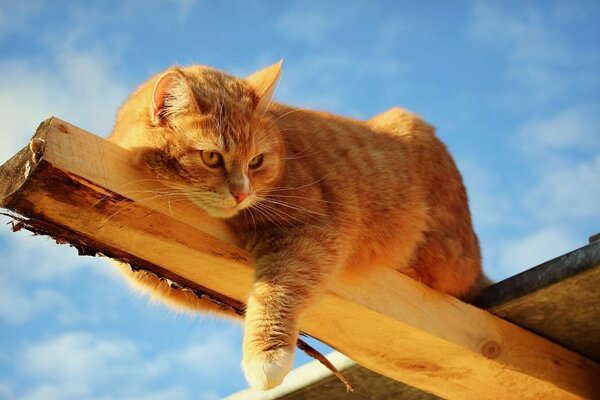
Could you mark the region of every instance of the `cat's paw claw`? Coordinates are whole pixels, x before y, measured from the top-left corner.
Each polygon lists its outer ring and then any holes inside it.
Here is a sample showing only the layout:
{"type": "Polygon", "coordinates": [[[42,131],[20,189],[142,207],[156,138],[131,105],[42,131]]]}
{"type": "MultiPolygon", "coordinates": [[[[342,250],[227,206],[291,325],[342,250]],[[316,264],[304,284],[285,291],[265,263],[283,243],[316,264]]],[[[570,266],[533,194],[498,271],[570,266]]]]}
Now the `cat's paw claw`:
{"type": "Polygon", "coordinates": [[[243,368],[245,376],[250,386],[255,389],[262,390],[267,390],[278,386],[292,368],[293,360],[293,349],[283,348],[266,351],[243,360],[243,368]]]}

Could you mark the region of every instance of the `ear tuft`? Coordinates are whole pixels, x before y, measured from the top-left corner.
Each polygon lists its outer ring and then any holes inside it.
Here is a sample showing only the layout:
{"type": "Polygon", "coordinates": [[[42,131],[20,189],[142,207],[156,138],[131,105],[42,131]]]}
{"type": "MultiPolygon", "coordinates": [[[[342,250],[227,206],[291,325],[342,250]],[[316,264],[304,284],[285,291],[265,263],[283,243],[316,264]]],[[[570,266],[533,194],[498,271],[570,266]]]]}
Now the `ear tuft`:
{"type": "Polygon", "coordinates": [[[190,110],[195,104],[193,100],[193,95],[182,72],[176,67],[165,72],[156,79],[152,95],[150,111],[152,124],[157,125],[165,123],[174,116],[190,110]]]}
{"type": "Polygon", "coordinates": [[[246,78],[246,80],[255,90],[259,98],[259,102],[257,108],[260,111],[265,111],[268,107],[271,101],[278,83],[279,78],[283,61],[283,57],[277,63],[258,71],[246,78]]]}

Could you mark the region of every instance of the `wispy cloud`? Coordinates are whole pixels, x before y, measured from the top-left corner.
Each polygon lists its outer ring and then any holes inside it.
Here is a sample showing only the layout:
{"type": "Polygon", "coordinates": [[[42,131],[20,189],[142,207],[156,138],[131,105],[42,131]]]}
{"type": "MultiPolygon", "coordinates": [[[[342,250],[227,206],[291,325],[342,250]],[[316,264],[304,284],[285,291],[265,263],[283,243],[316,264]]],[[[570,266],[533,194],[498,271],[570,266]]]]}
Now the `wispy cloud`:
{"type": "Polygon", "coordinates": [[[593,151],[600,149],[600,104],[585,104],[573,105],[568,108],[552,114],[527,120],[517,132],[515,145],[522,150],[537,153],[555,150],[561,152],[570,150],[593,151]]]}
{"type": "Polygon", "coordinates": [[[494,272],[495,275],[502,278],[512,276],[527,269],[531,268],[579,247],[583,244],[575,237],[563,226],[550,225],[543,228],[531,231],[520,237],[509,240],[502,244],[502,254],[497,266],[499,270],[494,272]]]}
{"type": "Polygon", "coordinates": [[[366,93],[375,87],[385,91],[402,84],[410,67],[391,56],[358,57],[343,51],[326,54],[313,54],[296,60],[285,69],[283,76],[276,95],[277,100],[297,106],[325,110],[344,115],[367,119],[384,110],[369,111],[365,106],[364,97],[356,93],[366,93]]]}
{"type": "MultiPolygon", "coordinates": [[[[0,255],[0,262],[3,266],[2,273],[12,279],[19,279],[26,282],[67,281],[84,269],[102,263],[99,259],[87,257],[79,257],[76,250],[65,245],[60,246],[56,244],[54,240],[41,236],[34,236],[30,233],[25,231],[14,233],[3,223],[0,235],[4,248],[0,255]],[[22,270],[22,265],[27,265],[27,271],[22,270]]],[[[3,216],[0,219],[0,224],[5,222],[9,219],[3,216]]]]}
{"type": "MultiPolygon", "coordinates": [[[[476,2],[472,4],[467,33],[472,40],[486,46],[486,50],[497,55],[500,65],[497,85],[486,100],[508,113],[513,125],[507,124],[501,137],[512,151],[513,162],[522,170],[519,174],[494,171],[491,181],[500,182],[495,185],[480,185],[482,193],[475,192],[475,198],[492,200],[483,205],[511,217],[488,222],[499,224],[499,229],[493,230],[494,238],[488,246],[489,260],[497,270],[497,277],[508,276],[584,244],[590,221],[597,220],[600,215],[595,199],[600,198],[600,171],[598,166],[600,144],[597,96],[600,80],[596,72],[600,67],[600,54],[597,47],[570,35],[565,26],[575,26],[588,17],[582,10],[587,6],[580,2],[563,3],[561,7],[550,5],[543,7],[535,3],[527,3],[517,9],[504,3],[476,2]],[[508,203],[510,208],[497,208],[508,203]]],[[[481,214],[475,201],[475,214],[481,214]]]]}
{"type": "MultiPolygon", "coordinates": [[[[574,50],[566,39],[549,28],[555,21],[556,16],[551,13],[548,8],[538,8],[525,3],[518,13],[514,13],[514,8],[509,11],[498,3],[478,2],[473,5],[468,32],[475,39],[486,43],[492,51],[500,51],[506,55],[507,65],[506,76],[502,77],[517,85],[518,92],[494,94],[503,105],[516,111],[525,107],[543,105],[560,104],[565,95],[592,93],[600,88],[600,79],[596,72],[600,67],[600,55],[594,47],[574,50]]],[[[570,2],[570,7],[575,10],[578,6],[578,2],[570,2]]]]}
{"type": "MultiPolygon", "coordinates": [[[[538,221],[546,223],[551,222],[561,222],[565,228],[571,224],[585,222],[600,221],[600,209],[599,205],[600,193],[600,151],[592,160],[572,161],[565,165],[552,167],[540,174],[538,180],[525,195],[523,199],[523,205],[538,221]]],[[[595,232],[588,232],[589,236],[595,232]]]]}
{"type": "Polygon", "coordinates": [[[347,24],[361,15],[368,3],[357,1],[347,1],[342,8],[338,4],[316,1],[311,1],[307,2],[299,2],[294,6],[278,16],[274,23],[275,29],[292,40],[299,41],[309,45],[322,45],[323,42],[331,39],[331,35],[343,24],[347,24]]]}
{"type": "Polygon", "coordinates": [[[0,321],[6,322],[12,324],[21,324],[29,320],[39,314],[45,312],[50,312],[59,318],[66,321],[72,320],[74,316],[75,308],[65,296],[56,291],[48,289],[36,289],[32,292],[26,292],[16,283],[0,278],[0,284],[4,288],[0,293],[0,321]]]}
{"type": "Polygon", "coordinates": [[[306,10],[300,10],[290,11],[280,16],[276,23],[276,28],[292,39],[304,41],[314,45],[327,38],[330,33],[339,25],[339,19],[334,15],[330,15],[314,10],[306,10]]]}
{"type": "Polygon", "coordinates": [[[105,54],[78,52],[70,48],[58,48],[52,53],[54,58],[51,62],[57,64],[56,68],[48,67],[49,62],[42,66],[35,60],[28,59],[0,61],[0,107],[3,113],[2,145],[0,149],[0,160],[4,161],[26,144],[40,122],[50,115],[55,115],[74,123],[86,129],[103,134],[110,132],[114,115],[127,93],[126,86],[117,79],[111,71],[111,65],[105,54]]]}
{"type": "Polygon", "coordinates": [[[499,180],[497,175],[488,169],[479,162],[471,158],[461,158],[459,166],[465,185],[468,189],[470,208],[477,230],[489,229],[502,225],[506,226],[515,223],[513,218],[509,217],[514,213],[514,208],[513,199],[506,193],[501,190],[502,184],[499,180]]]}
{"type": "Polygon", "coordinates": [[[26,29],[29,20],[41,12],[43,3],[42,0],[35,0],[24,2],[18,1],[2,0],[0,3],[0,39],[12,33],[19,33],[26,29]]]}
{"type": "MultiPolygon", "coordinates": [[[[51,400],[58,399],[94,399],[109,398],[134,399],[213,399],[220,398],[225,394],[210,388],[228,382],[227,370],[238,367],[240,353],[227,344],[232,340],[228,331],[214,332],[201,338],[199,343],[176,344],[173,350],[158,354],[155,349],[149,349],[143,344],[119,337],[81,331],[68,332],[30,344],[16,352],[14,382],[33,379],[35,383],[24,389],[18,398],[51,400]],[[204,390],[191,391],[189,381],[196,376],[208,381],[204,390]],[[164,380],[174,371],[178,371],[172,380],[164,380]]],[[[4,391],[8,393],[19,392],[11,384],[3,383],[4,391]]]]}
{"type": "MultiPolygon", "coordinates": [[[[0,293],[0,322],[11,324],[23,324],[44,315],[63,325],[70,325],[77,321],[96,319],[106,317],[106,312],[96,314],[84,315],[70,298],[61,293],[59,288],[84,277],[90,277],[98,289],[105,284],[114,284],[116,276],[104,260],[90,257],[79,257],[74,249],[64,245],[57,245],[53,240],[42,237],[34,237],[26,232],[13,233],[5,226],[0,231],[0,241],[2,248],[0,255],[0,285],[3,289],[0,293]]],[[[114,292],[111,299],[116,299],[119,292],[114,292]]],[[[6,217],[1,217],[0,223],[6,222],[6,217]]]]}

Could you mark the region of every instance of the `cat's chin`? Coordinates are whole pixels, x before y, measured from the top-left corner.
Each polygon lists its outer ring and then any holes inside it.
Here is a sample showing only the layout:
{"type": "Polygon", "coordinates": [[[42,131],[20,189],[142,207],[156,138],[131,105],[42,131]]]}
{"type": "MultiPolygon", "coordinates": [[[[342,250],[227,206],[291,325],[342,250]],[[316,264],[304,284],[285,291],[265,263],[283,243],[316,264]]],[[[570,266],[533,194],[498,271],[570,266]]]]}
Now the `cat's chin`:
{"type": "Polygon", "coordinates": [[[220,207],[204,208],[204,209],[210,216],[224,219],[231,218],[238,214],[239,210],[236,206],[232,206],[234,207],[220,207]]]}
{"type": "Polygon", "coordinates": [[[242,211],[242,210],[251,206],[252,202],[247,200],[238,204],[234,206],[228,207],[217,207],[211,206],[213,207],[202,206],[203,210],[208,214],[213,217],[225,219],[231,218],[235,216],[242,211]]]}
{"type": "Polygon", "coordinates": [[[208,205],[203,203],[192,197],[190,197],[191,202],[200,208],[210,216],[212,217],[225,219],[233,217],[239,213],[240,209],[239,205],[235,205],[230,207],[223,207],[208,205]]]}

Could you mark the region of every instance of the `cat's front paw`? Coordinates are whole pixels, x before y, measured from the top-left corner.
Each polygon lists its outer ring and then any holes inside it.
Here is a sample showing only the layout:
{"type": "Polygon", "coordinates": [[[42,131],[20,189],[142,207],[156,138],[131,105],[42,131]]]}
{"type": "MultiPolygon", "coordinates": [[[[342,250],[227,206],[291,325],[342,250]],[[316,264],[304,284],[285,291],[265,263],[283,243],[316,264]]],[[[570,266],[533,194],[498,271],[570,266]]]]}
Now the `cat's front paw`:
{"type": "Polygon", "coordinates": [[[278,348],[268,351],[264,351],[252,356],[245,357],[243,363],[243,368],[245,376],[250,386],[255,389],[262,390],[267,390],[279,385],[291,369],[293,362],[293,348],[278,348]]]}

